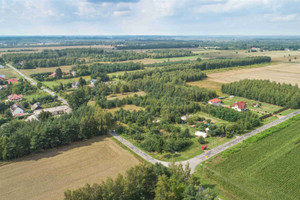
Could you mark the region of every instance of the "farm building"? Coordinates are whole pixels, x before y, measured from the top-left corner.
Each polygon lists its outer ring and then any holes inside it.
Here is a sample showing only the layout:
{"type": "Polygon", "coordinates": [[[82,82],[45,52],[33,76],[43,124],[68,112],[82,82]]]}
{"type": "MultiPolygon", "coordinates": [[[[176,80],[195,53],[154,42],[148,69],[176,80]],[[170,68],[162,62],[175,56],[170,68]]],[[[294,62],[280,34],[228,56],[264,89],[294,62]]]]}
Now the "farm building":
{"type": "Polygon", "coordinates": [[[41,112],[49,112],[54,116],[56,116],[67,113],[71,113],[72,111],[72,109],[70,107],[66,106],[59,106],[50,108],[36,110],[34,111],[34,115],[38,116],[41,112]]]}
{"type": "Polygon", "coordinates": [[[222,101],[218,98],[215,98],[208,101],[209,104],[217,106],[221,105],[222,101]]]}
{"type": "Polygon", "coordinates": [[[233,109],[240,112],[246,110],[247,109],[246,102],[242,101],[234,103],[233,103],[231,107],[233,109]]]}
{"type": "Polygon", "coordinates": [[[196,131],[195,134],[195,136],[200,137],[201,135],[204,139],[205,138],[207,137],[207,133],[206,132],[196,131]]]}
{"type": "Polygon", "coordinates": [[[9,101],[21,101],[23,99],[23,95],[21,94],[11,94],[13,95],[9,95],[8,98],[9,101]]]}
{"type": "Polygon", "coordinates": [[[5,78],[0,75],[0,81],[5,81],[5,78]]]}
{"type": "Polygon", "coordinates": [[[10,108],[10,110],[14,118],[15,117],[22,116],[26,114],[25,110],[24,109],[21,105],[15,104],[13,104],[10,108]]]}
{"type": "Polygon", "coordinates": [[[18,82],[18,79],[14,78],[10,79],[7,80],[9,84],[13,84],[18,82]]]}

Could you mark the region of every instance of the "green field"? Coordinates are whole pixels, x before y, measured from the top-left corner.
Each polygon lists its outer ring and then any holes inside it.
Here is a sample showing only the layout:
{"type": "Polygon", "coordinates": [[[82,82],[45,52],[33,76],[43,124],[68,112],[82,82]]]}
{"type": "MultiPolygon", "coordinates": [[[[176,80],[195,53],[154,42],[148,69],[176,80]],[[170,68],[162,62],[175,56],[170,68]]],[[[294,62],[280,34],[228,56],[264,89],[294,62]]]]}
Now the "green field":
{"type": "Polygon", "coordinates": [[[300,183],[299,179],[300,169],[300,115],[297,116],[258,135],[251,138],[234,148],[235,153],[231,153],[227,150],[227,156],[224,157],[220,156],[208,161],[203,165],[197,166],[197,175],[201,177],[202,181],[206,186],[216,188],[220,194],[221,199],[245,199],[249,200],[254,199],[299,199],[300,195],[300,183]],[[254,140],[263,135],[269,135],[259,140],[254,140]]]}

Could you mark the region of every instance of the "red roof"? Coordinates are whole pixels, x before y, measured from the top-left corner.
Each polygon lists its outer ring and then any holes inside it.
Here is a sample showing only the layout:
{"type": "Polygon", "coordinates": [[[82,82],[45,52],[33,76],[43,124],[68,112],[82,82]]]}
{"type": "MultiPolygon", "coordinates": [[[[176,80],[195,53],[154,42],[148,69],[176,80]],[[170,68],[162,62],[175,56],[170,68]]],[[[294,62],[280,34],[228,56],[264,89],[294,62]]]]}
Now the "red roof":
{"type": "Polygon", "coordinates": [[[231,107],[235,107],[237,105],[240,110],[241,108],[241,110],[246,108],[246,102],[242,101],[234,103],[233,104],[231,107]]]}
{"type": "Polygon", "coordinates": [[[53,72],[50,76],[54,77],[55,75],[56,77],[56,72],[53,72]]]}
{"type": "Polygon", "coordinates": [[[5,78],[1,77],[0,78],[1,81],[5,81],[5,78]]]}
{"type": "Polygon", "coordinates": [[[14,101],[15,100],[19,100],[23,98],[23,95],[21,94],[17,95],[19,94],[13,94],[9,96],[8,95],[8,99],[14,101]]]}
{"type": "Polygon", "coordinates": [[[10,79],[6,80],[9,81],[7,82],[13,84],[18,82],[18,79],[12,78],[14,79],[10,79]]]}
{"type": "Polygon", "coordinates": [[[209,100],[209,102],[214,103],[220,103],[222,101],[218,98],[214,98],[214,99],[209,100]]]}

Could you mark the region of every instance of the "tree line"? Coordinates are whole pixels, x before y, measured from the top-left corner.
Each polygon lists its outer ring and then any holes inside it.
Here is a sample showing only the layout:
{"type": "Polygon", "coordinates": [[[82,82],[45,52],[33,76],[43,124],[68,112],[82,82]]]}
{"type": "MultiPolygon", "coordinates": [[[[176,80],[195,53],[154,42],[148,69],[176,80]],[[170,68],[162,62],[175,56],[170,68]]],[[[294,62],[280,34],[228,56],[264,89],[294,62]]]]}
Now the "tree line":
{"type": "Polygon", "coordinates": [[[132,169],[127,170],[124,176],[119,174],[115,180],[109,178],[100,184],[87,185],[74,191],[68,190],[64,193],[65,197],[65,200],[80,200],[84,199],[95,200],[107,200],[111,199],[128,200],[138,199],[159,200],[214,200],[218,194],[213,190],[208,188],[203,190],[199,181],[195,176],[190,174],[190,170],[189,166],[185,166],[172,164],[167,168],[160,164],[151,165],[149,164],[142,164],[131,168],[132,169]]]}
{"type": "Polygon", "coordinates": [[[245,79],[247,80],[242,80],[227,84],[222,85],[222,92],[243,97],[251,99],[254,99],[259,101],[268,103],[281,106],[295,108],[295,109],[300,108],[300,90],[297,84],[294,86],[290,84],[272,82],[268,80],[251,80],[245,79]]]}
{"type": "Polygon", "coordinates": [[[40,117],[40,121],[34,121],[29,123],[19,120],[14,120],[1,126],[0,131],[0,160],[6,160],[21,157],[30,153],[52,148],[68,144],[71,142],[91,138],[92,136],[105,134],[114,123],[114,122],[110,113],[105,112],[99,108],[95,108],[86,106],[83,106],[77,110],[74,110],[72,114],[65,114],[58,118],[52,117],[50,113],[41,113],[40,117]]]}

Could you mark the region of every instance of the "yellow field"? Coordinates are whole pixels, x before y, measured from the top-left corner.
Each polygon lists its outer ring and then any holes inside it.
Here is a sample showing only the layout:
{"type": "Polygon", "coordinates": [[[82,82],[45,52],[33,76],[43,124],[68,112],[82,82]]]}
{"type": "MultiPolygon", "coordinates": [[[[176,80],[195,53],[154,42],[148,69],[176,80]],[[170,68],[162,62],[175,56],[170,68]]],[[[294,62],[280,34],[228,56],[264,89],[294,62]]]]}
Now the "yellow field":
{"type": "Polygon", "coordinates": [[[293,85],[297,84],[300,85],[300,64],[296,63],[280,63],[282,64],[274,65],[266,66],[266,67],[246,69],[234,70],[225,72],[215,73],[209,74],[208,77],[207,81],[210,81],[222,83],[228,83],[244,79],[268,79],[268,80],[277,82],[282,83],[289,83],[293,85]]]}
{"type": "Polygon", "coordinates": [[[63,199],[64,191],[68,189],[76,189],[83,186],[87,183],[91,184],[96,183],[100,183],[109,176],[114,177],[119,173],[123,173],[129,168],[141,162],[137,158],[114,142],[111,138],[102,136],[96,137],[87,141],[77,143],[57,149],[48,151],[22,159],[0,167],[0,175],[1,179],[0,184],[0,199],[11,200],[24,200],[63,199]]]}

